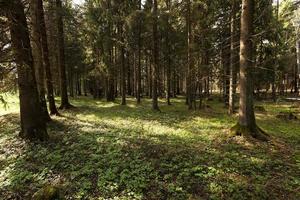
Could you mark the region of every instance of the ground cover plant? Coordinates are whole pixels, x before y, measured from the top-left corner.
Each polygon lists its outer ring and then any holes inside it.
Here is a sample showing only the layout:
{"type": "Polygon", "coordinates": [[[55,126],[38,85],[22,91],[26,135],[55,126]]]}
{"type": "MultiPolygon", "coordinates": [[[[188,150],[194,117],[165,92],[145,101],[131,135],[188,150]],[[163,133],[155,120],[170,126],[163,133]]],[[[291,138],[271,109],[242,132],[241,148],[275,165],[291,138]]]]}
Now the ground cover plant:
{"type": "Polygon", "coordinates": [[[133,99],[128,99],[128,106],[120,106],[117,102],[113,103],[85,98],[79,98],[71,101],[77,108],[63,112],[62,116],[54,117],[48,128],[50,139],[48,143],[28,143],[18,137],[18,128],[17,102],[16,98],[10,97],[8,101],[8,106],[12,111],[1,109],[0,168],[0,196],[6,199],[30,199],[35,192],[48,185],[57,185],[66,199],[299,199],[300,176],[299,171],[300,121],[287,121],[276,118],[276,114],[283,111],[293,111],[299,115],[299,108],[291,108],[290,104],[283,102],[274,103],[266,102],[259,104],[265,107],[266,112],[257,113],[258,124],[269,133],[271,138],[269,142],[261,142],[254,139],[241,137],[228,137],[228,131],[236,121],[235,117],[228,116],[222,104],[215,100],[209,103],[213,109],[197,111],[187,111],[182,98],[174,101],[172,106],[161,106],[161,113],[152,111],[150,101],[145,101],[140,105],[136,105],[133,99]]]}

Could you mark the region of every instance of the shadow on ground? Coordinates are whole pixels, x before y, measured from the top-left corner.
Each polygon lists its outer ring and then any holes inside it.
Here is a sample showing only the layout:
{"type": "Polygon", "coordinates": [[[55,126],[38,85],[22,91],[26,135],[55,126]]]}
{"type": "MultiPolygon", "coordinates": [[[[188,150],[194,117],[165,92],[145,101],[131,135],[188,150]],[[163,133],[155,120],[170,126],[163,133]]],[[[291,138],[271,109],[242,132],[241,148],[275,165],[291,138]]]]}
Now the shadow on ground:
{"type": "MultiPolygon", "coordinates": [[[[152,112],[148,101],[139,106],[130,101],[128,106],[120,106],[116,104],[89,100],[79,100],[74,102],[78,106],[74,110],[65,112],[62,117],[55,117],[53,121],[49,126],[50,141],[46,143],[30,143],[20,140],[17,136],[17,115],[9,115],[1,118],[0,137],[1,150],[0,155],[0,196],[6,199],[30,199],[33,193],[46,184],[52,184],[59,185],[67,199],[166,199],[299,199],[299,173],[294,156],[296,148],[282,140],[274,137],[270,143],[260,143],[256,141],[250,141],[240,137],[232,139],[226,137],[226,130],[234,124],[235,120],[227,116],[221,106],[217,104],[214,111],[188,112],[180,100],[170,107],[162,106],[162,113],[152,112]]],[[[265,122],[262,117],[261,122],[267,130],[276,121],[272,118],[265,122]]]]}

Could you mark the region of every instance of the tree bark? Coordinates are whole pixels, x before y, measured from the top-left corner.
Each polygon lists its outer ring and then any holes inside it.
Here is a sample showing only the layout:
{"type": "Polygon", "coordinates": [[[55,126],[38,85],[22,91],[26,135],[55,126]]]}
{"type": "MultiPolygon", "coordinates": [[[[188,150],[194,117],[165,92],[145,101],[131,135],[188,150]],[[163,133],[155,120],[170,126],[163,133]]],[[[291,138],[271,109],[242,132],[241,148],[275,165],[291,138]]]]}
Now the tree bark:
{"type": "MultiPolygon", "coordinates": [[[[136,75],[137,87],[136,93],[137,103],[140,104],[141,100],[141,44],[142,46],[141,40],[142,42],[141,37],[141,22],[142,24],[141,20],[139,20],[139,24],[138,27],[139,25],[138,29],[139,27],[138,34],[138,62],[136,75]]],[[[141,12],[142,8],[142,4],[141,0],[139,0],[139,9],[141,12]]]]}
{"type": "Polygon", "coordinates": [[[240,90],[239,113],[239,117],[238,124],[231,129],[234,131],[234,134],[241,135],[249,135],[257,139],[266,140],[266,136],[260,128],[256,124],[255,116],[253,106],[253,71],[254,67],[253,62],[253,43],[252,39],[253,31],[253,20],[254,4],[254,0],[243,0],[242,3],[241,28],[240,49],[240,90]]]}
{"type": "Polygon", "coordinates": [[[296,47],[297,61],[297,65],[295,71],[295,92],[298,96],[299,95],[300,79],[299,73],[300,71],[300,41],[299,39],[296,43],[296,47]]]}
{"type": "Polygon", "coordinates": [[[237,56],[238,58],[238,53],[236,49],[237,45],[236,46],[237,38],[238,32],[237,25],[237,21],[238,5],[238,1],[234,0],[233,0],[232,4],[231,23],[231,32],[230,59],[230,80],[229,99],[229,111],[228,109],[229,114],[233,114],[235,111],[236,91],[237,77],[238,61],[237,56]]]}
{"type": "Polygon", "coordinates": [[[39,15],[39,13],[38,0],[30,0],[31,23],[32,25],[32,50],[35,68],[35,75],[36,77],[37,87],[39,95],[39,100],[41,104],[43,116],[46,122],[47,121],[51,121],[51,119],[48,112],[45,96],[46,91],[45,90],[45,72],[44,68],[42,55],[41,26],[41,19],[39,15]]]}
{"type": "Polygon", "coordinates": [[[186,83],[187,87],[186,88],[187,96],[187,100],[188,108],[189,110],[193,109],[194,101],[195,101],[194,92],[195,87],[194,86],[194,81],[195,83],[194,76],[195,72],[194,67],[192,52],[192,48],[193,38],[192,30],[191,11],[191,4],[190,0],[188,0],[187,3],[188,3],[187,8],[187,17],[186,21],[187,25],[187,34],[188,32],[187,39],[187,60],[188,66],[186,83]]]}
{"type": "Polygon", "coordinates": [[[38,18],[40,18],[41,41],[42,45],[42,51],[44,64],[46,79],[47,94],[47,98],[49,103],[50,115],[59,115],[55,103],[53,88],[52,74],[51,71],[49,56],[48,42],[47,39],[46,27],[44,15],[43,2],[42,0],[38,0],[38,18]]]}
{"type": "Polygon", "coordinates": [[[20,136],[27,139],[32,140],[41,140],[43,141],[48,139],[48,133],[47,135],[46,125],[43,117],[41,105],[39,99],[35,76],[35,72],[33,59],[31,49],[29,36],[26,19],[24,11],[24,7],[20,0],[12,0],[9,4],[8,13],[9,11],[8,18],[10,22],[10,30],[12,45],[15,55],[17,67],[18,81],[19,90],[20,106],[21,129],[20,136]]]}
{"type": "Polygon", "coordinates": [[[126,105],[126,73],[125,56],[125,51],[123,37],[123,27],[122,23],[119,27],[120,30],[119,30],[121,38],[121,42],[122,42],[120,49],[121,63],[121,81],[121,97],[122,95],[121,101],[121,105],[126,105]]]}
{"type": "MultiPolygon", "coordinates": [[[[170,99],[171,93],[171,54],[171,47],[169,35],[170,29],[169,31],[170,22],[169,15],[167,18],[167,29],[166,36],[167,52],[167,71],[166,75],[167,83],[167,89],[166,94],[167,104],[170,105],[171,105],[170,99]]],[[[171,1],[169,0],[166,1],[168,11],[170,12],[171,6],[171,1]]]]}
{"type": "Polygon", "coordinates": [[[62,4],[61,0],[56,0],[56,7],[57,29],[58,47],[58,62],[59,66],[60,84],[60,88],[61,102],[60,109],[69,109],[73,107],[69,102],[67,90],[67,81],[65,64],[65,60],[64,43],[64,32],[62,14],[62,4]]]}
{"type": "Polygon", "coordinates": [[[157,0],[153,0],[153,6],[152,10],[153,14],[153,58],[154,64],[153,62],[152,79],[152,109],[155,110],[160,111],[160,110],[158,106],[158,96],[157,92],[158,86],[158,76],[159,58],[158,39],[158,21],[157,4],[157,0]]]}

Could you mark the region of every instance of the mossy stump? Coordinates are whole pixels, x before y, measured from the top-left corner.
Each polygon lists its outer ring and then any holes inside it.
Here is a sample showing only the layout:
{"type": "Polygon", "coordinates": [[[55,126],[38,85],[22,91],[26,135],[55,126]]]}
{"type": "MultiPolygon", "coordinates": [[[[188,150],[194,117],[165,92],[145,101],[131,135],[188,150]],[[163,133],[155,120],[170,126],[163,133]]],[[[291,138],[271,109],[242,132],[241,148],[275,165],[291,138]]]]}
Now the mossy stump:
{"type": "Polygon", "coordinates": [[[257,139],[261,141],[268,141],[269,139],[269,138],[268,134],[259,127],[255,125],[255,127],[253,127],[243,126],[238,123],[230,129],[230,136],[240,136],[251,137],[257,139]]]}
{"type": "Polygon", "coordinates": [[[61,200],[63,199],[61,193],[60,188],[58,186],[54,186],[48,185],[39,190],[33,195],[32,199],[35,200],[61,200]]]}

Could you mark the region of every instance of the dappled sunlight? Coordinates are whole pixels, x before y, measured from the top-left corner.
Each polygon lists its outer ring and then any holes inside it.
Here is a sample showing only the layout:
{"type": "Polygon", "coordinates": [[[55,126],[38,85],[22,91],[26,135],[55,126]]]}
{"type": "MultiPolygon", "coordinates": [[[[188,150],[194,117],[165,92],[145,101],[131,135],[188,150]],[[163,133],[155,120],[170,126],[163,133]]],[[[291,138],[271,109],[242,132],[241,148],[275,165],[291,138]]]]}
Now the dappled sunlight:
{"type": "MultiPolygon", "coordinates": [[[[266,194],[260,192],[269,189],[270,185],[275,184],[268,178],[272,175],[283,184],[290,183],[289,188],[285,185],[279,188],[287,194],[297,187],[291,181],[296,169],[292,155],[296,149],[288,145],[298,141],[282,142],[279,138],[269,143],[262,143],[242,137],[228,138],[227,133],[229,128],[234,124],[236,119],[227,116],[226,111],[219,104],[212,102],[214,109],[208,114],[204,111],[188,112],[182,101],[178,101],[171,106],[161,106],[162,113],[151,111],[150,101],[144,101],[141,106],[132,106],[134,102],[128,106],[121,106],[115,103],[109,103],[102,101],[95,101],[84,98],[71,102],[77,107],[70,111],[66,111],[59,117],[55,116],[49,126],[50,141],[48,143],[34,144],[28,143],[18,138],[18,115],[8,115],[0,118],[2,135],[0,137],[0,178],[1,192],[14,198],[21,194],[28,197],[41,186],[49,183],[61,185],[66,196],[79,199],[85,197],[100,199],[118,198],[123,199],[142,199],[146,197],[157,199],[166,194],[170,197],[185,199],[191,196],[195,198],[220,197],[224,196],[229,197],[239,198],[238,194],[244,194],[248,198],[260,197],[264,198],[266,194]],[[289,163],[286,167],[283,163],[289,163]]],[[[297,122],[281,122],[268,112],[268,115],[257,114],[258,123],[273,137],[288,133],[289,137],[283,137],[292,140],[296,135],[294,131],[299,129],[297,122]],[[289,128],[286,123],[294,128],[289,128]],[[277,129],[277,133],[272,132],[277,129]]]]}

